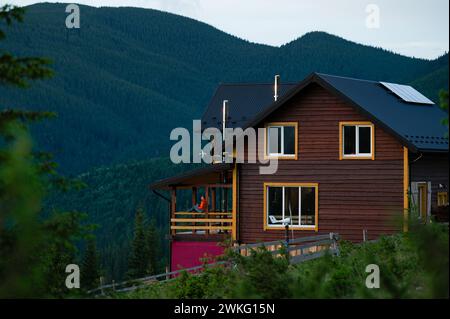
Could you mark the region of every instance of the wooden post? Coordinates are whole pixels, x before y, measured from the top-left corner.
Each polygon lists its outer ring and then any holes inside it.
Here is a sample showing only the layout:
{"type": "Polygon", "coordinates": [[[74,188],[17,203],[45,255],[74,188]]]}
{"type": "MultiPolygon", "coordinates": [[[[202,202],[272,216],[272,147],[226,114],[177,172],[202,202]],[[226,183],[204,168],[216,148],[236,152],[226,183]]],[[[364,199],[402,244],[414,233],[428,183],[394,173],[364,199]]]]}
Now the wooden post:
{"type": "Polygon", "coordinates": [[[229,211],[228,206],[228,190],[227,188],[223,188],[224,192],[224,212],[228,212],[229,211]]]}
{"type": "MultiPolygon", "coordinates": [[[[176,189],[174,186],[171,190],[171,219],[174,218],[175,218],[176,206],[176,189]]],[[[176,231],[171,229],[171,234],[174,235],[175,235],[176,231]]],[[[171,221],[170,226],[172,226],[172,222],[171,221]]]]}
{"type": "Polygon", "coordinates": [[[407,147],[404,147],[403,150],[403,198],[404,196],[403,202],[403,206],[404,210],[403,215],[403,231],[406,232],[408,231],[409,215],[409,189],[410,185],[409,176],[409,169],[410,171],[409,164],[409,152],[407,147]]]}
{"type": "MultiPolygon", "coordinates": [[[[194,207],[197,203],[197,189],[196,187],[192,187],[192,207],[194,207]]],[[[192,231],[193,235],[194,233],[195,235],[196,231],[194,228],[192,231]]],[[[197,226],[196,225],[195,221],[193,224],[192,222],[193,226],[197,226]]]]}
{"type": "MultiPolygon", "coordinates": [[[[207,205],[206,204],[205,214],[205,218],[208,219],[209,217],[209,186],[205,186],[205,197],[207,205]]],[[[210,231],[208,228],[205,232],[207,236],[208,235],[210,231]]],[[[210,224],[209,222],[205,225],[210,226],[210,224]]]]}
{"type": "Polygon", "coordinates": [[[192,187],[192,204],[193,206],[196,205],[197,201],[197,189],[196,187],[192,187]]]}
{"type": "Polygon", "coordinates": [[[238,207],[237,209],[238,192],[237,188],[238,184],[238,168],[236,162],[233,169],[232,180],[232,241],[237,240],[237,213],[238,207]]]}
{"type": "Polygon", "coordinates": [[[104,291],[103,287],[104,283],[103,280],[103,276],[101,276],[100,279],[100,286],[101,294],[104,295],[104,291]]]}
{"type": "MultiPolygon", "coordinates": [[[[211,190],[211,210],[212,212],[216,212],[216,187],[212,187],[211,190]]],[[[215,216],[215,218],[219,217],[220,219],[220,216],[215,216]]]]}
{"type": "Polygon", "coordinates": [[[211,189],[211,210],[212,212],[216,212],[216,188],[214,187],[212,188],[211,189]]]}

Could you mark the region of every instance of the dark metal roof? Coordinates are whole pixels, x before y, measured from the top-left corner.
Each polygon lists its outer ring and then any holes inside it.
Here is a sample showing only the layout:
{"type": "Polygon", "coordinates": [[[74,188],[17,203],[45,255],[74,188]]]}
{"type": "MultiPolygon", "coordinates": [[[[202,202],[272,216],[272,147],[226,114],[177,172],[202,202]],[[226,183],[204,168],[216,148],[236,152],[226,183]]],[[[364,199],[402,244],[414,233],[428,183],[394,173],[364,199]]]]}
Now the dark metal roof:
{"type": "Polygon", "coordinates": [[[203,184],[220,183],[219,174],[224,171],[228,171],[233,169],[233,164],[225,163],[219,164],[212,164],[205,167],[200,168],[191,170],[172,177],[166,178],[155,182],[149,185],[150,189],[168,189],[174,186],[185,186],[197,184],[203,184]]]}
{"type": "Polygon", "coordinates": [[[317,83],[345,100],[378,125],[395,136],[413,151],[448,151],[448,138],[445,138],[446,129],[440,121],[449,115],[436,105],[412,103],[405,102],[378,82],[317,73],[313,73],[298,84],[281,84],[278,102],[273,102],[273,84],[226,84],[220,85],[202,118],[202,127],[221,127],[221,116],[223,100],[229,100],[229,122],[227,127],[240,127],[244,128],[258,124],[287,101],[311,83],[317,83]]]}
{"type": "MultiPolygon", "coordinates": [[[[255,116],[264,110],[274,102],[274,84],[220,84],[202,117],[202,128],[213,127],[221,128],[222,124],[222,107],[224,99],[229,101],[228,120],[227,127],[246,127],[249,122],[253,120],[255,116]]],[[[278,94],[280,98],[287,92],[296,86],[296,83],[280,85],[278,94]]]]}
{"type": "Polygon", "coordinates": [[[390,91],[379,82],[355,79],[321,74],[317,75],[331,86],[349,99],[352,103],[357,105],[364,109],[370,116],[376,119],[392,130],[419,150],[424,151],[448,151],[448,138],[445,138],[447,130],[441,123],[442,119],[448,117],[448,113],[444,111],[437,105],[413,103],[406,102],[390,91]]]}

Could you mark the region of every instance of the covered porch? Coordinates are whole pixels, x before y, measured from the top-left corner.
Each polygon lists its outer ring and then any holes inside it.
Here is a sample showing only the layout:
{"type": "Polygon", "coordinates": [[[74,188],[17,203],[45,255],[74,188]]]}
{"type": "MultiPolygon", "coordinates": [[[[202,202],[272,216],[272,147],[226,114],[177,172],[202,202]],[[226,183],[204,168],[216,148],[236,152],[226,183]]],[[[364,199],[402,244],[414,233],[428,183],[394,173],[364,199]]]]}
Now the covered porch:
{"type": "Polygon", "coordinates": [[[164,191],[170,195],[166,198],[170,206],[170,233],[172,238],[180,241],[184,240],[189,241],[193,240],[206,241],[219,241],[230,238],[236,240],[236,187],[237,171],[234,164],[213,164],[206,167],[195,169],[179,175],[158,181],[149,186],[156,194],[163,196],[159,191],[164,191]],[[206,204],[203,209],[199,209],[201,198],[202,196],[206,204]]]}

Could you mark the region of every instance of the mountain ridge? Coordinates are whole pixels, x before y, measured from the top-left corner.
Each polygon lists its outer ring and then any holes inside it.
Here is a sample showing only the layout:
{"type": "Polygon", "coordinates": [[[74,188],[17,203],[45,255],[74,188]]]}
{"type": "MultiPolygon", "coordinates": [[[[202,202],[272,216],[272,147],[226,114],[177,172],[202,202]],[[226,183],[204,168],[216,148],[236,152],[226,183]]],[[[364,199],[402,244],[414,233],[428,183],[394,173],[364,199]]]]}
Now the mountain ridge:
{"type": "Polygon", "coordinates": [[[275,47],[253,43],[225,33],[214,27],[190,18],[150,9],[81,6],[81,30],[69,30],[65,28],[65,4],[47,4],[28,5],[24,23],[7,29],[7,38],[2,44],[2,48],[20,55],[46,56],[54,61],[55,77],[48,81],[38,83],[31,89],[24,91],[0,88],[0,105],[9,107],[52,110],[60,115],[57,119],[37,125],[34,130],[38,146],[55,153],[64,173],[77,174],[92,168],[154,157],[167,156],[170,145],[169,134],[174,127],[191,127],[191,120],[200,117],[219,83],[252,82],[269,82],[275,74],[281,74],[281,82],[298,82],[312,72],[316,72],[391,82],[415,83],[424,94],[437,101],[438,91],[448,84],[448,72],[443,71],[448,64],[448,54],[433,61],[412,58],[354,42],[320,31],[310,32],[281,47],[275,47]]]}

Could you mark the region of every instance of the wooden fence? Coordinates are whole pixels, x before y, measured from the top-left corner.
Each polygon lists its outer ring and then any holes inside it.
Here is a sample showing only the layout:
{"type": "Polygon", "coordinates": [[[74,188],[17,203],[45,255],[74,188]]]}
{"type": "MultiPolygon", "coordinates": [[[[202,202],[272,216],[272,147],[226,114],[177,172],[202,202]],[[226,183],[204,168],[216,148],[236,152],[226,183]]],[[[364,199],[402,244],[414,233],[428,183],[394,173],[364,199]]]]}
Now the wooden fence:
{"type": "MultiPolygon", "coordinates": [[[[321,257],[327,252],[335,256],[339,255],[339,249],[338,244],[339,236],[335,233],[312,236],[294,239],[287,242],[283,240],[242,245],[231,247],[232,250],[239,253],[244,256],[249,256],[252,251],[263,248],[269,251],[276,256],[280,256],[288,251],[289,255],[289,260],[291,264],[296,264],[321,257]]],[[[141,278],[125,281],[118,283],[114,283],[103,285],[95,289],[88,291],[89,294],[96,295],[102,295],[113,292],[126,292],[135,290],[146,286],[156,282],[165,282],[173,280],[179,275],[184,272],[188,272],[194,274],[200,274],[205,267],[204,265],[198,266],[141,278]]],[[[208,267],[229,266],[231,262],[225,261],[220,261],[206,265],[208,267]]]]}

